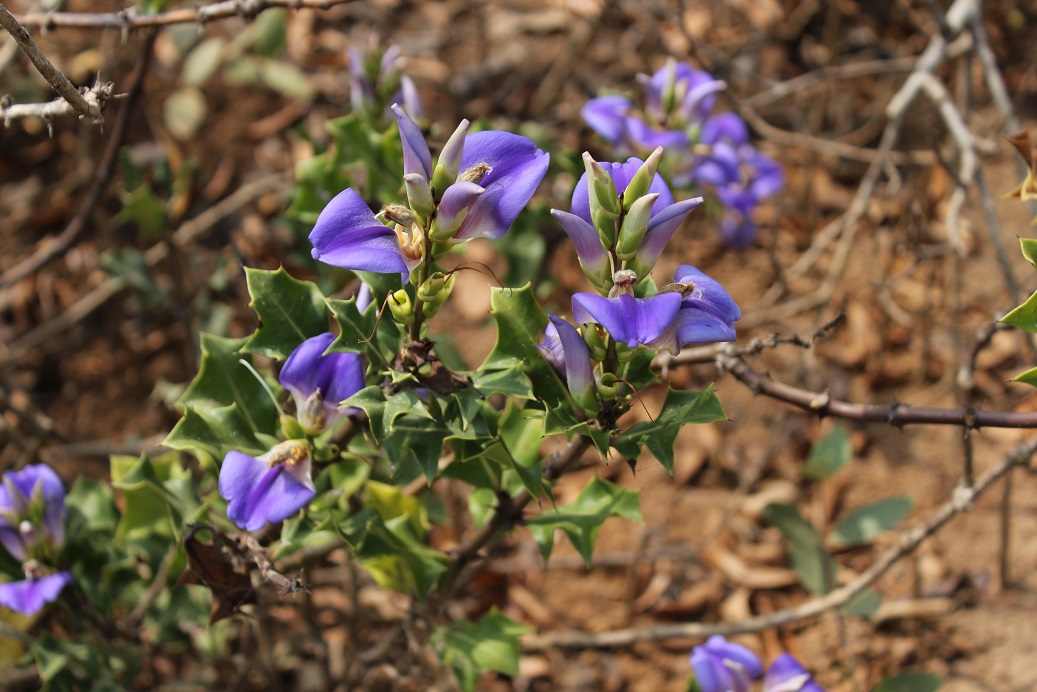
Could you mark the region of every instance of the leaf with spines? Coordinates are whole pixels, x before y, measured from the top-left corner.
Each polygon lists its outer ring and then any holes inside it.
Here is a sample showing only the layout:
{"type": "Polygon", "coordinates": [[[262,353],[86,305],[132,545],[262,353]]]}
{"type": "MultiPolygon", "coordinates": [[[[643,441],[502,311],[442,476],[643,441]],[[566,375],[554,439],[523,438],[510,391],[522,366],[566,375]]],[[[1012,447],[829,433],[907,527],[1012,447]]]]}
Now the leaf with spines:
{"type": "Polygon", "coordinates": [[[584,488],[573,503],[567,506],[549,509],[527,520],[527,525],[545,559],[549,558],[554,546],[554,531],[561,528],[589,567],[591,561],[596,537],[603,523],[611,517],[619,517],[638,522],[642,521],[637,491],[623,489],[595,476],[584,488]]]}
{"type": "Polygon", "coordinates": [[[242,347],[242,351],[277,359],[284,360],[306,339],[328,332],[328,311],[323,294],[314,283],[295,279],[282,267],[275,271],[245,268],[246,280],[251,300],[249,304],[255,311],[260,321],[260,326],[242,347]]]}
{"type": "Polygon", "coordinates": [[[547,317],[534,296],[530,284],[517,289],[491,289],[491,311],[496,322],[498,331],[496,344],[481,366],[480,371],[488,372],[501,371],[515,371],[518,367],[528,378],[534,395],[538,401],[542,402],[546,411],[546,434],[562,432],[580,422],[575,413],[575,406],[569,395],[567,387],[544,358],[536,345],[548,322],[547,317]]]}
{"type": "Polygon", "coordinates": [[[626,458],[636,458],[638,448],[643,445],[656,457],[668,472],[672,474],[674,463],[674,444],[679,431],[684,425],[707,423],[728,419],[711,385],[701,392],[693,392],[669,389],[661,411],[655,420],[638,423],[618,436],[615,446],[626,458]]]}

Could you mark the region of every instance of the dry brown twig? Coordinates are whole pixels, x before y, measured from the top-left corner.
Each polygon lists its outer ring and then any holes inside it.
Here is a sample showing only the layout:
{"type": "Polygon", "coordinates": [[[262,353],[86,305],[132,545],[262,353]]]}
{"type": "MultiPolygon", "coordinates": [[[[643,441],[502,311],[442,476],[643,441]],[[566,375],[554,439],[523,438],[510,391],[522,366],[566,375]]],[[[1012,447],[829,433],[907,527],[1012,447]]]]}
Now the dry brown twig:
{"type": "Polygon", "coordinates": [[[62,28],[97,29],[117,28],[125,31],[153,27],[161,27],[186,23],[197,23],[204,24],[211,21],[233,17],[252,18],[265,10],[273,8],[326,10],[332,7],[348,3],[354,0],[226,0],[195,8],[186,8],[151,14],[129,8],[118,12],[103,13],[39,12],[21,15],[17,18],[23,26],[50,30],[62,28]]]}
{"type": "Polygon", "coordinates": [[[970,489],[957,487],[947,502],[935,510],[924,522],[912,529],[902,532],[896,544],[885,552],[867,569],[849,583],[820,598],[764,616],[758,616],[732,623],[686,623],[625,629],[599,633],[564,631],[528,636],[521,641],[524,651],[538,651],[556,648],[597,648],[627,646],[640,642],[679,638],[704,638],[714,635],[731,636],[746,633],[752,633],[808,620],[844,605],[877,581],[897,562],[914,551],[922,542],[942,528],[953,518],[970,507],[984,493],[1013,468],[1025,465],[1037,451],[1037,438],[1018,446],[1006,455],[999,464],[985,475],[970,489]]]}

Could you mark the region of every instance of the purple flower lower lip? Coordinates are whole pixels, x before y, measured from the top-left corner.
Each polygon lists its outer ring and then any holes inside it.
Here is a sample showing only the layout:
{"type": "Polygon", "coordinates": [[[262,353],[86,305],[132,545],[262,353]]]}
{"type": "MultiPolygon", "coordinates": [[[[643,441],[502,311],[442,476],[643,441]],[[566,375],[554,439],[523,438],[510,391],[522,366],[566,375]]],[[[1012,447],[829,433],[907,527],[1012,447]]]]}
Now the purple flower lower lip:
{"type": "Polygon", "coordinates": [[[593,364],[591,360],[589,348],[583,338],[573,326],[561,318],[554,315],[549,315],[550,323],[555,327],[558,340],[561,346],[566,379],[569,389],[577,403],[589,413],[597,413],[600,406],[595,397],[595,384],[593,374],[593,364]]]}
{"type": "Polygon", "coordinates": [[[46,603],[53,602],[64,588],[73,580],[70,572],[64,571],[38,578],[0,584],[0,604],[14,611],[27,615],[32,615],[42,609],[46,603]]]}
{"type": "Polygon", "coordinates": [[[640,299],[624,294],[612,298],[586,293],[576,293],[572,300],[574,321],[582,323],[595,322],[603,327],[616,342],[626,344],[630,349],[642,344],[647,344],[658,339],[673,322],[681,305],[681,296],[677,293],[662,293],[650,298],[640,299]]]}
{"type": "Polygon", "coordinates": [[[337,195],[322,211],[308,238],[314,247],[312,254],[314,258],[324,263],[348,269],[371,271],[381,273],[404,273],[408,270],[396,232],[379,221],[361,197],[350,188],[337,195]]]}
{"type": "Polygon", "coordinates": [[[825,692],[822,688],[815,682],[809,672],[795,657],[787,653],[782,653],[772,663],[768,669],[764,682],[763,692],[825,692]]]}
{"type": "Polygon", "coordinates": [[[665,349],[676,355],[686,345],[694,343],[710,343],[735,340],[736,334],[733,323],[741,318],[741,311],[726,290],[716,281],[691,265],[680,265],[675,273],[674,284],[682,287],[682,292],[672,294],[682,296],[679,309],[672,323],[655,339],[646,344],[652,348],[665,349]]]}
{"type": "Polygon", "coordinates": [[[311,461],[308,447],[303,442],[289,441],[279,445],[258,459],[237,451],[229,452],[223,462],[219,477],[219,492],[228,502],[227,515],[241,528],[251,531],[258,530],[268,523],[277,523],[293,515],[312,500],[316,495],[310,472],[311,461]]]}
{"type": "Polygon", "coordinates": [[[625,117],[634,105],[628,98],[618,95],[607,95],[592,99],[585,104],[581,110],[581,115],[590,127],[606,140],[614,144],[618,143],[621,139],[624,131],[625,117]]]}

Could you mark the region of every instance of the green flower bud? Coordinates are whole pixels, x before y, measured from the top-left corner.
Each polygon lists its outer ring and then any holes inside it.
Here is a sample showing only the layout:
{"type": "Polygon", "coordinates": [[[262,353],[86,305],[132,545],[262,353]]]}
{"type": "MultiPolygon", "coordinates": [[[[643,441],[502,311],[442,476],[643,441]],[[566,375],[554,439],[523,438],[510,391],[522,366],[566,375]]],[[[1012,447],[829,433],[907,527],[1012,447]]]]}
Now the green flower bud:
{"type": "Polygon", "coordinates": [[[341,453],[341,448],[335,444],[331,444],[326,446],[322,445],[315,447],[313,454],[313,460],[320,462],[328,462],[337,459],[341,453]]]}
{"type": "Polygon", "coordinates": [[[636,200],[624,218],[619,234],[615,253],[620,260],[631,260],[639,249],[647,231],[653,204],[659,196],[657,192],[640,197],[636,200]]]}
{"type": "Polygon", "coordinates": [[[601,333],[595,324],[585,324],[580,331],[583,338],[589,349],[592,360],[600,362],[605,360],[607,353],[607,347],[601,333]]]}
{"type": "Polygon", "coordinates": [[[414,321],[414,307],[410,297],[406,290],[400,289],[390,295],[387,304],[395,320],[400,323],[406,325],[411,325],[414,321]]]}
{"type": "Polygon", "coordinates": [[[639,348],[632,349],[621,343],[616,343],[616,352],[617,360],[621,363],[628,362],[634,358],[639,348]]]}
{"type": "Polygon", "coordinates": [[[592,216],[596,207],[604,210],[614,218],[618,218],[621,211],[618,195],[614,182],[609,172],[599,163],[594,160],[589,153],[585,151],[583,158],[587,174],[588,194],[592,216]]]}
{"type": "Polygon", "coordinates": [[[460,164],[463,154],[465,137],[468,131],[470,123],[467,119],[462,121],[443,147],[433,172],[432,185],[437,194],[437,199],[451,185],[456,181],[460,172],[460,164]]]}
{"type": "Polygon", "coordinates": [[[607,250],[612,249],[616,242],[616,220],[619,216],[613,216],[603,209],[594,210],[592,202],[592,218],[594,221],[594,226],[602,243],[603,247],[607,250]]]}
{"type": "Polygon", "coordinates": [[[435,208],[435,204],[429,183],[422,175],[415,173],[403,175],[409,203],[411,210],[419,216],[425,218],[431,215],[435,208]]]}
{"type": "Polygon", "coordinates": [[[656,175],[658,167],[664,152],[663,147],[657,147],[650,155],[634,175],[623,194],[623,208],[628,211],[632,208],[633,204],[647,193],[656,175]]]}
{"type": "Polygon", "coordinates": [[[428,317],[434,316],[450,296],[455,282],[453,274],[446,275],[441,272],[435,272],[423,283],[418,287],[416,295],[424,304],[424,314],[428,317]]]}

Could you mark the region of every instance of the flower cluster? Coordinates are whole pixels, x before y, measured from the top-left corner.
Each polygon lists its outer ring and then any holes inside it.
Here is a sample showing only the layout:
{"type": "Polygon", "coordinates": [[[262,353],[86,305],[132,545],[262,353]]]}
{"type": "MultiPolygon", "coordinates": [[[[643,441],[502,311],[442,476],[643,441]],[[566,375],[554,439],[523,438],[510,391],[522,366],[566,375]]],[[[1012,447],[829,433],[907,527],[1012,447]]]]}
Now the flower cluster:
{"type": "MultiPolygon", "coordinates": [[[[703,645],[694,647],[690,659],[698,688],[703,692],[748,692],[751,682],[764,675],[763,667],[758,657],[745,646],[728,641],[720,636],[713,636],[703,645]]],[[[783,653],[776,658],[768,669],[764,679],[763,692],[824,692],[800,662],[788,653],[783,653]]]]}
{"type": "Polygon", "coordinates": [[[41,464],[27,466],[19,471],[10,471],[3,474],[0,490],[0,541],[11,556],[22,563],[25,576],[24,580],[0,584],[0,603],[11,610],[30,615],[42,609],[46,603],[54,601],[72,579],[71,573],[54,569],[65,540],[65,494],[61,481],[50,467],[41,464]]]}
{"type": "Polygon", "coordinates": [[[779,164],[749,144],[747,124],[733,112],[712,113],[718,93],[727,85],[705,72],[671,60],[653,75],[639,75],[644,91],[644,109],[639,112],[631,99],[621,95],[607,95],[590,100],[581,111],[586,122],[622,154],[643,155],[661,145],[671,154],[673,182],[678,186],[697,185],[714,189],[724,209],[719,227],[725,242],[734,247],[743,248],[751,244],[758,230],[752,219],[753,210],[764,200],[776,194],[784,185],[783,171],[779,164]]]}
{"type": "Polygon", "coordinates": [[[702,202],[701,197],[677,202],[656,169],[664,152],[660,146],[644,161],[633,157],[622,163],[598,163],[585,153],[586,171],[575,188],[570,212],[551,210],[576,247],[581,267],[599,293],[576,293],[572,299],[573,320],[584,325],[582,338],[573,326],[553,316],[540,348],[566,378],[574,399],[589,416],[598,413],[601,398],[610,396],[614,377],[593,377],[594,361],[602,363],[610,358],[610,347],[616,359],[622,359],[641,346],[678,353],[687,344],[734,340],[734,322],[742,317],[738,307],[722,285],[691,265],[678,266],[672,281],[650,295],[648,276],[671,237],[690,212],[702,202]]]}
{"type": "Polygon", "coordinates": [[[452,276],[433,271],[434,262],[456,244],[480,237],[495,239],[504,235],[530,199],[546,172],[550,158],[527,138],[507,132],[487,131],[468,134],[469,122],[464,119],[445,144],[435,165],[421,130],[398,104],[391,107],[398,124],[403,148],[407,204],[387,204],[376,216],[357,192],[350,187],[332,199],[319,216],[310,236],[314,259],[341,268],[382,273],[399,273],[416,287],[415,297],[401,289],[388,303],[398,321],[410,324],[415,320],[415,298],[422,304],[420,315],[430,318],[445,301],[453,287],[452,276]]]}
{"type": "Polygon", "coordinates": [[[400,47],[393,44],[382,52],[373,43],[364,53],[352,45],[348,50],[350,75],[350,98],[352,111],[356,113],[367,113],[380,118],[386,111],[389,103],[402,103],[405,110],[413,118],[420,120],[424,118],[424,112],[418,91],[412,79],[399,71],[400,55],[400,47]]]}
{"type": "Polygon", "coordinates": [[[296,418],[285,422],[285,430],[299,435],[280,443],[258,458],[236,451],[228,452],[219,473],[219,492],[228,502],[227,515],[240,527],[250,531],[258,530],[268,523],[277,523],[293,515],[315,497],[316,492],[312,477],[313,438],[355,411],[338,405],[364,387],[364,358],[354,353],[325,353],[335,338],[327,333],[306,340],[292,352],[282,368],[278,381],[292,394],[296,408],[296,418]]]}

